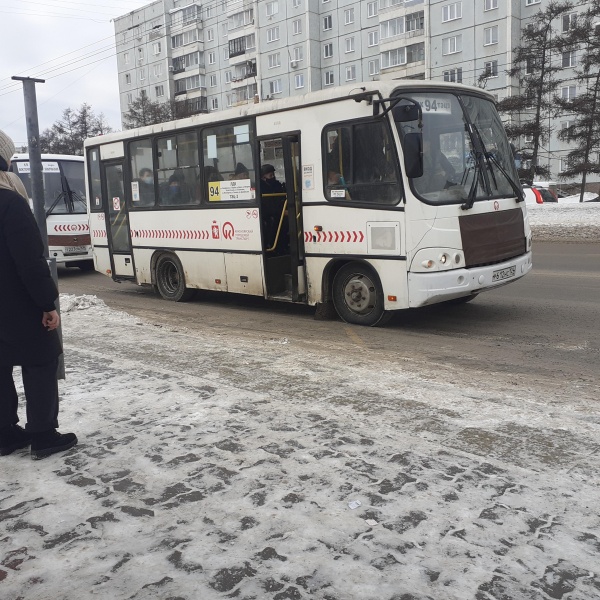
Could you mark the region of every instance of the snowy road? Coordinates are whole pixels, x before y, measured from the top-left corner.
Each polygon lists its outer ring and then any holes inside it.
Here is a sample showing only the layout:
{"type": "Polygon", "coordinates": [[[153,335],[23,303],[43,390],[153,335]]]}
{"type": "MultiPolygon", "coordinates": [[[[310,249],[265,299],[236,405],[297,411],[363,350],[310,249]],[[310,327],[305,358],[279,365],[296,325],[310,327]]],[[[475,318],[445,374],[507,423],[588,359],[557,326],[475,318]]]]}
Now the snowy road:
{"type": "Polygon", "coordinates": [[[252,599],[387,600],[596,599],[600,594],[599,441],[600,419],[598,382],[551,387],[521,376],[481,381],[474,372],[408,359],[399,362],[385,353],[351,345],[299,346],[293,339],[261,337],[241,340],[223,333],[162,327],[113,311],[91,298],[62,297],[66,349],[70,358],[66,382],[61,383],[63,429],[77,431],[81,444],[67,453],[34,463],[21,451],[3,459],[0,499],[0,597],[4,600],[156,599],[252,599]]]}

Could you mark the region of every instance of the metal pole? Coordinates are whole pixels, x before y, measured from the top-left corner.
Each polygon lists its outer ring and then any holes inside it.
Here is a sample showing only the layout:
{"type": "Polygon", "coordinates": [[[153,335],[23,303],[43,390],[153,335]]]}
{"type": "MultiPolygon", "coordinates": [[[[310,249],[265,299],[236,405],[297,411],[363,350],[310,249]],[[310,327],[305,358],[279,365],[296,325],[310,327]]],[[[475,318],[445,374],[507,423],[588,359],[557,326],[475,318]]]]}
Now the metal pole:
{"type": "Polygon", "coordinates": [[[47,259],[49,255],[45,208],[41,153],[39,142],[39,130],[35,83],[44,83],[46,80],[14,76],[12,80],[19,80],[23,82],[23,87],[28,144],[28,149],[32,192],[33,210],[44,245],[44,252],[47,259]]]}
{"type": "MultiPolygon", "coordinates": [[[[29,158],[32,193],[33,211],[41,236],[44,247],[44,254],[48,262],[52,276],[58,289],[58,282],[56,262],[55,258],[49,258],[48,240],[46,218],[41,152],[39,141],[39,127],[35,83],[45,83],[45,80],[26,77],[13,76],[12,79],[22,81],[23,87],[29,158]]],[[[65,379],[64,353],[60,355],[57,375],[57,379],[65,379]]],[[[58,333],[62,343],[62,326],[59,326],[58,333]]],[[[60,304],[57,298],[57,310],[60,314],[60,304]]]]}

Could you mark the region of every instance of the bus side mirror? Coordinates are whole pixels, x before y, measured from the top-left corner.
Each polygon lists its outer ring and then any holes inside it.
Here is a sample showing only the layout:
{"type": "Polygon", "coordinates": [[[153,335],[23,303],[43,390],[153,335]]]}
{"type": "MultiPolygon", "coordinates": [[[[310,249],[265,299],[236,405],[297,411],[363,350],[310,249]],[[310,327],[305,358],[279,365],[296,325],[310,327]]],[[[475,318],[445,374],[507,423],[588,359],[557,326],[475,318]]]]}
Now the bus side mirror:
{"type": "Polygon", "coordinates": [[[404,154],[404,163],[406,175],[411,178],[421,177],[423,173],[422,146],[422,137],[421,133],[406,133],[402,141],[402,145],[404,154]]]}
{"type": "Polygon", "coordinates": [[[405,123],[403,122],[415,121],[419,119],[419,109],[418,105],[414,104],[404,104],[402,105],[397,105],[393,108],[392,113],[395,122],[405,123]]]}

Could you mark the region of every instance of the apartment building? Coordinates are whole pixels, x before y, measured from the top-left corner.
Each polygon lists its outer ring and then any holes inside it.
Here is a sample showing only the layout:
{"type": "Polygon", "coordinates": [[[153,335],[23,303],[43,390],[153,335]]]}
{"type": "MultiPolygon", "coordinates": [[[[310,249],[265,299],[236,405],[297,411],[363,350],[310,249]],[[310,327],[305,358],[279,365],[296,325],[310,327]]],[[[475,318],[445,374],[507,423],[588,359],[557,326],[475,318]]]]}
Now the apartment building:
{"type": "MultiPolygon", "coordinates": [[[[121,113],[126,113],[129,105],[143,91],[154,101],[174,100],[185,105],[187,113],[216,111],[238,104],[302,94],[330,86],[388,78],[409,78],[456,82],[484,87],[499,99],[519,92],[519,82],[505,73],[512,63],[513,50],[520,42],[522,29],[536,12],[550,0],[433,0],[197,0],[159,0],[115,19],[121,113]]],[[[553,125],[553,134],[540,159],[557,175],[564,167],[568,146],[556,138],[557,131],[568,124],[568,117],[561,117],[553,125]]],[[[553,57],[564,65],[560,91],[564,98],[577,93],[574,69],[577,59],[575,51],[566,56],[553,57]]],[[[569,17],[556,27],[569,27],[569,17]]]]}

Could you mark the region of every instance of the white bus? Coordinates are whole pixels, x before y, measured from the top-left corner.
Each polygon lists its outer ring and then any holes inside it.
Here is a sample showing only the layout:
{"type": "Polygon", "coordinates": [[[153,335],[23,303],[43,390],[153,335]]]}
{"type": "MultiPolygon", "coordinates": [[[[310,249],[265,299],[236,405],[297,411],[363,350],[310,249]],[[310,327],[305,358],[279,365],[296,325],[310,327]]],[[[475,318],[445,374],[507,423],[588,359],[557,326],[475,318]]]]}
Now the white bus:
{"type": "Polygon", "coordinates": [[[381,81],[255,104],[90,139],[84,142],[91,238],[96,269],[116,280],[154,286],[165,300],[187,300],[195,290],[219,290],[311,305],[332,302],[342,320],[353,324],[378,325],[393,311],[443,302],[462,302],[524,276],[531,268],[531,232],[511,149],[490,94],[475,87],[421,81],[381,81]],[[260,173],[273,173],[285,186],[265,185],[260,173]]]}
{"type": "MultiPolygon", "coordinates": [[[[46,154],[42,154],[42,167],[49,254],[58,263],[87,270],[93,270],[93,263],[85,194],[84,160],[82,156],[46,154]]],[[[11,170],[19,176],[25,186],[31,202],[32,189],[28,154],[15,154],[11,160],[11,170]]]]}

